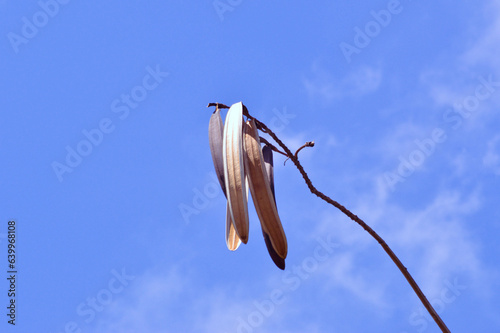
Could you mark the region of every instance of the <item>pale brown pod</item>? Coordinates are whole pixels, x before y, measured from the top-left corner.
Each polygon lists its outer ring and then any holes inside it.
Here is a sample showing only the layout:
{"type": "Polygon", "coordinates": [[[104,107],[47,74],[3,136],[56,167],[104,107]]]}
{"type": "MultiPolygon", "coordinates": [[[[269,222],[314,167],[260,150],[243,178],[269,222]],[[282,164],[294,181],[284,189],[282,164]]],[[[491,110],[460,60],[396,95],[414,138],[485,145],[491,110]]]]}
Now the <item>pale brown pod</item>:
{"type": "Polygon", "coordinates": [[[225,234],[226,244],[229,250],[233,251],[237,250],[237,249],[241,243],[241,241],[237,234],[232,221],[230,212],[229,207],[229,203],[227,203],[226,212],[226,230],[225,234]]]}
{"type": "Polygon", "coordinates": [[[254,120],[250,120],[245,123],[244,130],[244,157],[246,170],[249,181],[249,185],[255,207],[264,233],[267,234],[274,250],[281,258],[285,259],[287,255],[287,241],[277,210],[270,184],[265,167],[263,159],[258,131],[256,126],[254,120]]]}
{"type": "Polygon", "coordinates": [[[236,233],[241,240],[245,245],[248,241],[249,225],[247,201],[246,178],[243,156],[243,140],[242,136],[243,122],[243,106],[241,102],[232,105],[227,114],[224,127],[223,142],[223,157],[225,184],[230,213],[236,233]]]}
{"type": "MultiPolygon", "coordinates": [[[[217,108],[211,116],[209,123],[209,143],[213,162],[216,174],[224,194],[227,197],[225,184],[223,156],[223,125],[222,118],[220,114],[220,109],[217,108]]],[[[225,234],[226,244],[229,250],[234,251],[238,248],[241,242],[234,229],[234,226],[230,214],[229,208],[226,209],[226,232],[225,234]]]]}
{"type": "MultiPolygon", "coordinates": [[[[269,180],[271,191],[276,205],[276,199],[274,186],[273,153],[271,148],[267,144],[262,148],[262,152],[265,169],[269,180]]],[[[268,252],[273,261],[277,267],[283,270],[285,269],[285,259],[281,258],[276,252],[273,247],[268,234],[267,234],[263,228],[262,229],[263,235],[268,252]]]]}

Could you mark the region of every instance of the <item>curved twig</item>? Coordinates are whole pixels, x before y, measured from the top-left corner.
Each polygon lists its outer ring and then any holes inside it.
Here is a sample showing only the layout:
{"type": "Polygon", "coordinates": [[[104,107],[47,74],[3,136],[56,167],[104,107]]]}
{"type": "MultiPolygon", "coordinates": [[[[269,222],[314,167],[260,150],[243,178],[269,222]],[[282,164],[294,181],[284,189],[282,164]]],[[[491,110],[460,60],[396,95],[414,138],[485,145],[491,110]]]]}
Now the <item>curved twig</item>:
{"type": "MultiPolygon", "coordinates": [[[[311,142],[307,142],[299,148],[297,150],[294,155],[296,159],[297,157],[298,159],[298,154],[303,148],[310,147],[314,147],[315,144],[314,141],[309,141],[311,142]]],[[[289,157],[286,158],[283,164],[284,166],[289,159],[289,157]]],[[[285,156],[287,156],[286,153],[285,156]]]]}
{"type": "Polygon", "coordinates": [[[315,144],[314,141],[310,141],[308,142],[307,142],[299,148],[297,150],[294,155],[296,159],[298,158],[298,154],[303,148],[310,147],[314,147],[315,144]]]}

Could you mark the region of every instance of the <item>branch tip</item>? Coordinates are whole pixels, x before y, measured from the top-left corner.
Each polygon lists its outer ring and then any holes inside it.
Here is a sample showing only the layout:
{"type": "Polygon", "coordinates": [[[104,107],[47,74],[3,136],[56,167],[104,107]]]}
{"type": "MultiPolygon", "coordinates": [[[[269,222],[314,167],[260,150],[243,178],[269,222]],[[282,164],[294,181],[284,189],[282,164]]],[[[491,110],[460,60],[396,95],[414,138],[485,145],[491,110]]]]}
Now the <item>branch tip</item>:
{"type": "Polygon", "coordinates": [[[209,107],[215,106],[217,110],[218,109],[229,109],[229,107],[224,104],[220,103],[210,103],[206,106],[209,107]]]}

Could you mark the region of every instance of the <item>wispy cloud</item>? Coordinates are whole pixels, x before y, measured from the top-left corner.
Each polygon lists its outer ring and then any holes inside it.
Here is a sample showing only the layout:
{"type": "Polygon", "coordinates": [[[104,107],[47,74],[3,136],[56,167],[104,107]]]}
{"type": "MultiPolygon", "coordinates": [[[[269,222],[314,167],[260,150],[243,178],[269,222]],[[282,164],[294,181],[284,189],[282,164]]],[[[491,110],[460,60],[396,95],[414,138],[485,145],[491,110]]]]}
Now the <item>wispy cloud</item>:
{"type": "Polygon", "coordinates": [[[327,105],[335,101],[348,97],[355,97],[368,94],[376,91],[379,87],[382,81],[382,69],[364,65],[360,66],[346,74],[344,77],[337,77],[316,60],[311,67],[311,72],[308,78],[303,79],[303,83],[308,93],[309,97],[313,100],[327,105]]]}
{"type": "MultiPolygon", "coordinates": [[[[389,197],[382,187],[374,179],[372,191],[360,195],[353,207],[353,211],[375,229],[389,244],[412,272],[415,278],[429,297],[436,295],[443,289],[443,281],[452,279],[457,276],[463,277],[480,287],[477,292],[482,293],[480,289],[487,290],[492,286],[487,277],[491,269],[485,266],[481,260],[480,247],[469,228],[470,218],[481,209],[481,197],[479,189],[467,194],[443,188],[428,197],[426,205],[413,208],[402,207],[389,197]]],[[[329,287],[347,290],[360,300],[377,307],[385,307],[395,295],[391,291],[391,286],[387,284],[387,272],[394,272],[392,263],[375,264],[379,268],[374,270],[372,260],[378,261],[385,255],[379,245],[357,225],[332,209],[324,210],[322,221],[312,233],[311,238],[329,231],[341,245],[342,250],[323,271],[329,282],[329,287]]]]}
{"type": "Polygon", "coordinates": [[[500,71],[500,66],[497,55],[500,53],[500,3],[497,1],[489,1],[482,9],[482,17],[491,22],[487,29],[476,32],[480,37],[472,43],[470,48],[460,57],[461,61],[470,66],[475,66],[483,64],[486,64],[493,67],[498,71],[500,71]]]}
{"type": "Polygon", "coordinates": [[[411,256],[419,267],[418,275],[423,287],[431,294],[435,294],[440,290],[442,281],[459,273],[464,273],[472,278],[480,278],[483,273],[479,258],[478,247],[467,227],[466,217],[479,209],[480,205],[479,194],[475,192],[467,196],[454,192],[442,191],[436,195],[432,202],[419,211],[409,212],[400,211],[400,215],[395,217],[402,223],[397,227],[391,230],[391,237],[393,244],[405,250],[405,256],[411,256]]]}
{"type": "Polygon", "coordinates": [[[250,284],[243,279],[227,283],[209,282],[204,279],[203,273],[193,268],[189,271],[179,266],[170,266],[164,263],[137,276],[129,291],[111,304],[102,312],[98,321],[88,328],[88,332],[223,332],[272,332],[277,330],[291,332],[315,332],[319,330],[314,322],[306,322],[298,326],[289,321],[297,312],[303,312],[307,305],[299,301],[294,301],[294,296],[300,293],[303,285],[307,285],[314,276],[319,276],[323,266],[327,266],[338,246],[323,235],[314,244],[314,248],[285,272],[270,271],[261,277],[261,281],[250,284]]]}
{"type": "Polygon", "coordinates": [[[495,135],[487,144],[487,150],[483,158],[483,162],[484,166],[492,170],[495,175],[500,175],[500,135],[495,135]]]}
{"type": "MultiPolygon", "coordinates": [[[[490,1],[480,9],[481,23],[486,25],[481,29],[475,29],[464,34],[464,48],[461,53],[457,54],[455,49],[446,50],[442,52],[451,52],[432,67],[423,70],[420,79],[422,85],[426,86],[433,101],[438,108],[452,107],[457,103],[461,103],[465,95],[471,94],[477,84],[476,79],[480,76],[492,76],[494,82],[498,82],[500,75],[500,65],[496,56],[500,51],[500,4],[495,1],[490,1]]],[[[500,100],[500,96],[493,96],[490,102],[496,102],[500,100]]],[[[488,105],[482,105],[481,110],[488,110],[488,105]]]]}
{"type": "Polygon", "coordinates": [[[94,327],[88,329],[94,332],[177,332],[176,326],[164,325],[169,322],[176,323],[175,313],[174,309],[178,306],[183,308],[187,305],[182,301],[189,292],[189,275],[180,272],[176,267],[169,269],[152,270],[145,273],[134,281],[135,282],[130,291],[122,298],[115,301],[104,311],[94,327]]]}

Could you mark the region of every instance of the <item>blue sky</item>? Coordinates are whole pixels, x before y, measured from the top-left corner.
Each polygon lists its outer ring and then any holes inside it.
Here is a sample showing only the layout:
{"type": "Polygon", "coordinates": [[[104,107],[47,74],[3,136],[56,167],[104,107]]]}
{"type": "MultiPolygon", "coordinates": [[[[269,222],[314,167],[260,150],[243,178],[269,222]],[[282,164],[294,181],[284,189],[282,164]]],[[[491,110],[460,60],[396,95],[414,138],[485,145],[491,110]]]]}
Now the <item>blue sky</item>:
{"type": "MultiPolygon", "coordinates": [[[[496,1],[342,1],[290,2],[232,0],[184,2],[10,1],[0,0],[0,88],[2,100],[1,135],[0,248],[3,276],[7,276],[7,221],[17,221],[16,327],[10,326],[2,312],[1,332],[313,332],[439,332],[404,279],[380,247],[368,234],[332,207],[311,195],[296,168],[275,156],[276,200],[290,248],[285,272],[276,268],[267,254],[257,217],[250,202],[250,241],[233,254],[224,243],[225,199],[215,180],[208,142],[209,101],[230,104],[243,101],[254,116],[271,126],[292,150],[313,139],[317,146],[301,151],[300,159],[317,188],[345,205],[380,233],[411,272],[452,332],[500,332],[499,236],[500,108],[500,7],[496,1]]],[[[2,278],[0,306],[6,314],[8,282],[2,278]]]]}

